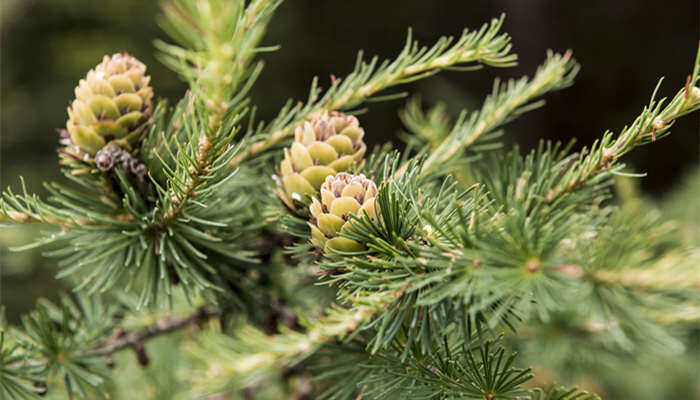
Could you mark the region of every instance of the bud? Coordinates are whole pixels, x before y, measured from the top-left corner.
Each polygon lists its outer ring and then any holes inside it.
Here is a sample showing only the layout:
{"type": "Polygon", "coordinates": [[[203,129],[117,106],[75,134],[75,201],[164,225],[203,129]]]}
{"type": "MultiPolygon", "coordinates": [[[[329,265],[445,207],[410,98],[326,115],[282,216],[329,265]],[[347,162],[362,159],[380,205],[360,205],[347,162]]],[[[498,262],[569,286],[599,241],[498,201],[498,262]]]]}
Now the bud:
{"type": "Polygon", "coordinates": [[[308,121],[304,121],[295,128],[295,139],[290,148],[285,149],[284,156],[280,169],[280,189],[278,193],[281,200],[292,209],[296,209],[293,199],[308,204],[307,196],[316,194],[326,178],[340,172],[348,171],[356,163],[362,160],[366,147],[362,139],[365,131],[359,127],[359,122],[356,117],[337,112],[320,114],[308,121]]]}
{"type": "Polygon", "coordinates": [[[69,118],[67,126],[72,146],[76,146],[92,157],[109,142],[115,140],[120,140],[129,145],[136,143],[143,128],[152,111],[151,99],[153,95],[152,89],[149,85],[150,77],[145,75],[146,66],[137,59],[126,54],[117,53],[111,57],[105,56],[100,64],[88,72],[87,77],[81,80],[75,90],[76,98],[68,109],[69,118]]]}
{"type": "Polygon", "coordinates": [[[664,128],[665,126],[665,121],[659,117],[656,117],[654,120],[652,125],[653,125],[654,130],[660,130],[664,128]]]}
{"type": "Polygon", "coordinates": [[[312,233],[311,243],[316,247],[327,252],[331,249],[337,251],[350,252],[363,250],[366,246],[353,240],[338,236],[342,232],[347,232],[351,227],[349,223],[350,214],[361,216],[367,214],[371,219],[376,219],[375,206],[375,198],[378,192],[375,183],[363,175],[353,175],[345,173],[339,173],[334,176],[328,176],[320,188],[320,202],[318,197],[314,197],[310,206],[310,210],[312,217],[309,223],[312,233]]]}
{"type": "Polygon", "coordinates": [[[700,100],[700,88],[696,87],[698,86],[693,86],[691,90],[691,95],[694,101],[696,101],[700,100]]]}

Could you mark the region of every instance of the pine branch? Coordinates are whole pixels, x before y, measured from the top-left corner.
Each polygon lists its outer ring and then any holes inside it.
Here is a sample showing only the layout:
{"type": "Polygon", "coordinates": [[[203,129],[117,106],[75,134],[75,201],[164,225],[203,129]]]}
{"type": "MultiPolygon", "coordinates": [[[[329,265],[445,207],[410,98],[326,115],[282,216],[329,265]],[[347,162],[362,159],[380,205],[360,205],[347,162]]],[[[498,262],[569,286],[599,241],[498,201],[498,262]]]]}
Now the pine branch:
{"type": "Polygon", "coordinates": [[[262,69],[262,63],[251,66],[253,57],[258,53],[275,49],[258,47],[259,42],[274,11],[280,4],[281,0],[255,0],[246,5],[246,1],[238,0],[229,1],[215,0],[198,1],[188,0],[170,0],[162,3],[164,16],[161,20],[161,27],[184,47],[172,45],[156,40],[156,46],[161,52],[161,58],[163,62],[188,80],[197,101],[205,105],[208,113],[208,127],[213,133],[219,129],[223,114],[242,102],[262,69]]]}
{"type": "Polygon", "coordinates": [[[35,386],[40,384],[42,381],[36,378],[37,367],[24,362],[20,344],[6,345],[7,338],[5,331],[0,331],[0,394],[12,397],[18,399],[38,399],[40,391],[35,386]]]}
{"type": "Polygon", "coordinates": [[[324,344],[336,340],[341,340],[359,329],[386,306],[400,296],[403,290],[393,292],[377,293],[357,293],[344,296],[350,304],[347,308],[334,307],[327,310],[325,316],[307,324],[305,332],[297,332],[285,329],[279,334],[269,336],[251,326],[244,327],[237,331],[233,339],[227,336],[216,335],[202,336],[201,346],[192,350],[193,354],[205,367],[202,375],[193,376],[192,383],[198,392],[205,393],[227,389],[249,387],[277,370],[294,365],[310,356],[324,344]]]}
{"type": "MultiPolygon", "coordinates": [[[[143,352],[143,346],[146,341],[193,325],[200,325],[210,318],[219,314],[218,310],[210,306],[201,307],[195,312],[186,316],[178,317],[168,315],[161,317],[152,324],[139,331],[132,332],[116,329],[115,334],[108,338],[105,342],[80,352],[76,355],[79,357],[89,358],[99,356],[107,356],[124,349],[131,348],[138,352],[143,352]]],[[[51,361],[47,359],[25,359],[5,365],[5,368],[35,367],[45,365],[51,361]]]]}
{"type": "Polygon", "coordinates": [[[74,202],[68,194],[72,194],[67,187],[55,184],[46,185],[47,189],[55,195],[54,199],[56,204],[50,204],[40,199],[35,195],[28,192],[24,180],[20,179],[22,194],[16,194],[9,188],[3,192],[0,201],[0,223],[4,222],[12,224],[27,223],[50,224],[66,229],[71,228],[82,228],[96,226],[107,226],[115,224],[122,224],[133,220],[132,216],[126,213],[116,215],[112,212],[107,215],[101,215],[85,208],[86,203],[100,208],[101,212],[113,207],[112,201],[103,195],[98,195],[96,201],[87,201],[83,199],[74,202]]]}
{"type": "Polygon", "coordinates": [[[440,144],[435,147],[424,163],[423,170],[426,174],[433,172],[437,168],[444,169],[447,162],[467,149],[487,133],[494,130],[525,112],[541,106],[543,102],[530,103],[537,98],[549,92],[559,90],[570,86],[580,67],[571,59],[572,54],[569,50],[563,56],[549,51],[546,62],[538,68],[536,74],[529,82],[526,76],[517,81],[511,80],[504,86],[497,80],[494,84],[493,91],[487,98],[480,110],[472,113],[467,120],[464,112],[460,117],[449,135],[443,139],[440,144]]]}
{"type": "Polygon", "coordinates": [[[591,278],[599,283],[619,285],[645,291],[664,290],[674,291],[695,290],[700,294],[700,276],[695,268],[700,262],[699,252],[695,250],[695,254],[671,254],[661,259],[648,268],[630,267],[613,270],[605,269],[594,272],[591,278]]]}
{"type": "MultiPolygon", "coordinates": [[[[392,340],[402,322],[429,313],[430,325],[438,326],[448,312],[455,310],[464,323],[486,323],[493,327],[503,324],[515,328],[510,322],[537,317],[546,320],[552,313],[576,307],[578,303],[569,304],[568,294],[576,287],[591,285],[605,294],[587,298],[587,302],[598,304],[601,310],[610,310],[604,317],[620,319],[608,336],[629,335],[636,341],[640,325],[654,333],[657,343],[673,343],[666,334],[635,310],[653,310],[653,302],[637,302],[638,287],[619,287],[602,282],[596,282],[596,278],[621,278],[627,265],[641,270],[648,268],[655,258],[649,256],[649,242],[660,243],[667,233],[664,227],[656,228],[653,221],[644,222],[636,215],[637,225],[630,227],[626,220],[610,218],[610,210],[579,214],[594,198],[587,194],[570,198],[568,203],[541,206],[545,193],[558,182],[559,171],[570,162],[565,149],[544,145],[524,159],[517,154],[482,166],[496,177],[482,181],[483,198],[476,189],[470,203],[465,195],[448,195],[453,189],[448,185],[432,187],[416,177],[420,164],[406,167],[408,174],[379,188],[378,206],[384,216],[399,215],[397,219],[423,230],[407,236],[387,234],[403,231],[386,220],[376,223],[362,219],[346,237],[368,245],[369,255],[340,258],[323,266],[338,273],[331,279],[347,290],[381,291],[399,287],[406,287],[402,300],[388,305],[377,319],[381,327],[372,340],[373,350],[381,349],[392,340]],[[591,231],[598,233],[590,248],[575,257],[560,250],[565,240],[569,241],[577,226],[588,227],[581,235],[585,238],[591,231]],[[562,260],[585,263],[585,268],[574,264],[561,264],[562,260]],[[381,201],[384,192],[393,193],[389,201],[381,201]]],[[[692,280],[683,285],[675,285],[670,274],[651,289],[660,292],[659,305],[669,308],[678,301],[673,296],[691,296],[692,280]]],[[[424,321],[417,330],[430,330],[424,321]]],[[[640,280],[651,277],[650,273],[636,276],[640,280]]],[[[691,267],[682,276],[695,273],[691,267]]]]}
{"type": "MultiPolygon", "coordinates": [[[[35,213],[28,213],[11,210],[3,206],[4,209],[2,215],[0,215],[0,222],[15,223],[45,224],[51,224],[63,227],[68,227],[78,225],[76,221],[68,219],[63,219],[42,215],[35,213]]],[[[86,223],[81,225],[90,225],[86,223]]]]}
{"type": "Polygon", "coordinates": [[[529,390],[521,388],[522,383],[532,378],[531,370],[514,367],[515,354],[506,355],[505,350],[491,341],[453,344],[449,337],[435,337],[431,352],[422,353],[418,347],[397,341],[391,348],[376,354],[371,354],[361,349],[359,340],[349,344],[328,346],[315,358],[318,381],[328,383],[330,387],[321,395],[320,399],[347,399],[360,397],[364,399],[406,398],[504,399],[517,400],[528,394],[529,390]],[[353,344],[359,347],[348,349],[353,344]],[[409,357],[401,356],[408,353],[409,357]]]}
{"type": "MultiPolygon", "coordinates": [[[[48,390],[52,388],[56,374],[48,371],[55,371],[62,375],[67,391],[79,393],[90,387],[99,393],[103,382],[101,369],[111,357],[113,353],[129,348],[135,350],[139,364],[146,365],[149,361],[144,345],[148,340],[197,324],[201,324],[210,318],[219,314],[219,310],[210,306],[202,306],[193,313],[183,316],[166,315],[159,318],[153,323],[138,331],[128,331],[111,326],[114,321],[110,312],[102,309],[99,302],[88,307],[84,299],[78,299],[83,315],[74,315],[69,318],[82,318],[89,320],[96,318],[105,318],[99,322],[103,327],[98,332],[113,332],[112,336],[86,337],[86,331],[91,331],[90,322],[85,326],[76,327],[66,316],[75,305],[64,298],[60,310],[45,303],[33,318],[26,320],[25,327],[29,331],[18,336],[18,345],[24,349],[23,354],[12,356],[13,350],[5,357],[0,357],[0,383],[17,375],[25,382],[39,382],[48,390]],[[76,330],[68,333],[69,337],[63,339],[59,338],[71,329],[76,330]],[[70,382],[81,382],[72,388],[70,382]],[[57,321],[52,322],[51,318],[61,318],[57,321]],[[61,320],[61,325],[54,324],[61,320]],[[40,358],[39,354],[47,357],[40,358]],[[59,313],[54,317],[50,316],[59,313]]],[[[28,388],[24,392],[31,393],[34,389],[28,388]]],[[[24,387],[20,382],[16,382],[18,388],[24,387]]],[[[79,324],[83,321],[73,320],[79,324]]],[[[2,349],[0,356],[6,350],[2,349]]]]}
{"type": "Polygon", "coordinates": [[[413,41],[410,30],[405,47],[393,62],[385,61],[379,66],[377,57],[372,58],[368,63],[364,61],[361,52],[358,56],[354,70],[345,79],[333,78],[330,87],[322,97],[315,78],[306,104],[292,107],[288,104],[278,118],[259,131],[267,138],[251,145],[232,161],[232,165],[238,165],[275,145],[291,135],[295,124],[313,114],[329,111],[354,108],[363,102],[382,99],[373,97],[379,92],[394,86],[425,78],[445,69],[454,68],[458,65],[477,63],[500,67],[513,66],[517,56],[510,54],[510,37],[506,34],[498,34],[504,19],[503,15],[498,19],[493,19],[490,24],[484,24],[479,31],[464,31],[456,41],[450,37],[442,37],[430,48],[420,47],[418,43],[413,41]]]}
{"type": "Polygon", "coordinates": [[[166,227],[174,220],[182,216],[186,205],[202,191],[202,184],[212,183],[211,171],[219,169],[215,167],[222,157],[225,159],[234,152],[231,142],[237,130],[236,124],[245,112],[246,96],[260,72],[263,64],[259,63],[253,68],[249,67],[254,56],[265,49],[257,47],[267,24],[280,1],[256,0],[246,6],[244,1],[229,1],[212,0],[202,1],[179,0],[162,3],[165,17],[161,22],[163,27],[186,48],[156,42],[165,63],[188,79],[196,102],[203,105],[205,111],[196,113],[192,111],[181,116],[185,119],[197,119],[189,122],[193,127],[188,136],[190,142],[189,155],[180,158],[184,170],[169,174],[171,183],[175,178],[182,183],[171,189],[171,193],[163,199],[167,207],[160,222],[161,226],[166,227]]]}
{"type": "Polygon", "coordinates": [[[656,94],[663,80],[659,80],[649,103],[631,125],[624,128],[618,136],[607,130],[600,140],[593,143],[590,150],[584,149],[581,153],[585,155],[565,172],[561,179],[561,184],[547,195],[547,202],[555,202],[568,193],[589,184],[607,173],[620,173],[620,167],[615,165],[618,160],[636,147],[653,142],[669,134],[672,126],[676,119],[700,109],[700,90],[697,86],[700,79],[700,46],[695,61],[692,75],[688,76],[685,86],[664,106],[666,98],[656,101],[656,94]]]}
{"type": "Polygon", "coordinates": [[[160,318],[152,324],[144,329],[137,332],[130,332],[122,331],[104,343],[88,350],[85,353],[86,356],[99,355],[108,355],[126,348],[135,348],[143,345],[143,343],[160,335],[171,333],[177,330],[194,325],[200,325],[205,322],[210,318],[219,314],[219,310],[214,307],[208,306],[198,308],[196,312],[185,316],[178,317],[167,315],[160,318]]]}

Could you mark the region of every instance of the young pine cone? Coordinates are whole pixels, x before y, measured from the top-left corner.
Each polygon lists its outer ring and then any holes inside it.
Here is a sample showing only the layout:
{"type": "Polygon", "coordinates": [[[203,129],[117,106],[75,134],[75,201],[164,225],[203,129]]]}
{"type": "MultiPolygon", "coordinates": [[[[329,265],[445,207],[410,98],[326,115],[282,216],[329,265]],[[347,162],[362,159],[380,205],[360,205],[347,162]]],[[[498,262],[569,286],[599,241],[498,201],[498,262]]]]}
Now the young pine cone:
{"type": "Polygon", "coordinates": [[[327,252],[331,249],[336,251],[351,252],[364,250],[364,245],[353,240],[338,236],[342,232],[347,232],[351,227],[349,221],[351,213],[361,217],[366,213],[371,219],[376,219],[375,208],[375,198],[378,192],[375,183],[363,175],[353,175],[345,173],[339,173],[334,176],[328,176],[320,187],[321,201],[314,197],[310,209],[312,217],[309,223],[312,233],[311,243],[316,247],[327,252]]]}
{"type": "Polygon", "coordinates": [[[111,57],[105,56],[102,62],[93,69],[89,71],[85,79],[81,79],[75,90],[76,98],[68,109],[69,119],[67,123],[67,130],[70,135],[70,144],[78,148],[92,157],[111,140],[121,140],[121,145],[127,147],[136,143],[145,124],[152,112],[152,89],[149,85],[150,77],[145,75],[146,66],[135,58],[126,54],[115,54],[111,57]]]}
{"type": "Polygon", "coordinates": [[[285,156],[280,169],[281,178],[278,196],[290,209],[295,209],[294,200],[308,204],[307,196],[316,194],[326,178],[340,172],[348,171],[354,164],[362,160],[366,147],[362,140],[364,133],[356,117],[337,112],[322,114],[297,126],[295,130],[295,139],[290,148],[285,149],[285,156]]]}

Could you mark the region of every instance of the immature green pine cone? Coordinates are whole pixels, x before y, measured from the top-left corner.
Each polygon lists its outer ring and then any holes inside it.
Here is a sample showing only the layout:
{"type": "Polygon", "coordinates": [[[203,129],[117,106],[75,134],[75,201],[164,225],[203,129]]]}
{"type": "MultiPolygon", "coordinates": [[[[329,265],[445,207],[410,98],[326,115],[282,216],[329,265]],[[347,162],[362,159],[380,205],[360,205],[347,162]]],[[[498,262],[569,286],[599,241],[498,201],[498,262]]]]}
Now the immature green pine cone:
{"type": "Polygon", "coordinates": [[[366,213],[371,219],[376,219],[375,206],[375,198],[378,192],[375,183],[363,175],[353,175],[346,173],[339,173],[334,176],[328,176],[320,188],[320,202],[317,197],[313,198],[310,207],[312,217],[309,223],[312,233],[311,244],[327,252],[331,250],[347,252],[362,251],[366,246],[353,240],[338,236],[339,233],[352,229],[349,222],[351,213],[361,217],[366,213]]]}
{"type": "Polygon", "coordinates": [[[130,55],[117,53],[111,57],[105,56],[100,64],[88,72],[86,78],[81,79],[75,90],[76,98],[68,109],[69,119],[67,123],[67,130],[70,134],[71,145],[79,147],[83,152],[93,156],[111,140],[123,147],[127,147],[136,143],[147,120],[151,116],[153,91],[149,85],[150,77],[145,75],[146,69],[144,64],[130,55]]]}
{"type": "Polygon", "coordinates": [[[361,161],[367,148],[362,140],[364,133],[356,117],[337,112],[322,113],[308,121],[304,121],[295,128],[295,139],[290,148],[285,149],[285,156],[280,168],[281,182],[281,187],[278,193],[281,200],[291,209],[295,209],[294,200],[308,204],[307,196],[316,194],[326,178],[340,172],[348,171],[354,164],[361,161]]]}

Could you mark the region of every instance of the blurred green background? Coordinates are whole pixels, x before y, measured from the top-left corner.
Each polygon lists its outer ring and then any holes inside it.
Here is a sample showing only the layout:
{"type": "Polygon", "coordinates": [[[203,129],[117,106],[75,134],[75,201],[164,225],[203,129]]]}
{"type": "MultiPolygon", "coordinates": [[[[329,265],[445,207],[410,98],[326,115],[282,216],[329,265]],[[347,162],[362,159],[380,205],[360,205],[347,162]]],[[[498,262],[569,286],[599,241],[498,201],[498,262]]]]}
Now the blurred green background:
{"type": "MultiPolygon", "coordinates": [[[[547,97],[548,105],[507,126],[506,139],[530,148],[541,138],[565,140],[576,137],[579,145],[588,145],[608,128],[617,131],[638,114],[661,75],[667,77],[661,93],[669,95],[683,85],[698,47],[698,1],[642,2],[632,0],[576,2],[510,0],[506,1],[332,0],[288,0],[281,6],[264,43],[282,45],[279,51],[263,55],[267,65],[252,95],[263,119],[272,118],[287,98],[304,99],[313,75],[327,85],[331,74],[342,76],[352,69],[358,49],[368,55],[395,56],[403,44],[408,26],[413,27],[415,38],[428,45],[444,34],[457,34],[465,27],[475,28],[504,11],[507,15],[504,30],[513,36],[514,51],[520,56],[519,66],[506,70],[489,68],[471,73],[448,72],[408,87],[410,92],[421,92],[426,106],[441,100],[448,102],[454,115],[463,107],[477,108],[496,77],[531,75],[549,48],[559,51],[571,49],[583,67],[575,86],[547,97]]],[[[23,175],[30,190],[43,193],[41,182],[60,178],[56,152],[57,129],[64,126],[75,85],[106,53],[129,52],[147,64],[157,96],[178,100],[186,85],[156,60],[151,41],[165,37],[156,24],[157,2],[132,0],[2,0],[0,21],[1,59],[0,178],[2,187],[18,186],[18,176],[23,175]]],[[[0,235],[2,258],[2,282],[1,299],[11,320],[33,306],[36,295],[53,295],[61,285],[53,279],[52,262],[35,253],[6,253],[7,245],[23,243],[37,231],[30,229],[3,229],[0,235]]],[[[680,120],[672,136],[637,151],[628,159],[631,166],[650,175],[641,181],[644,191],[660,197],[698,162],[698,115],[680,120]]],[[[401,126],[396,112],[404,104],[402,100],[374,105],[361,119],[371,145],[394,139],[401,126]]]]}

